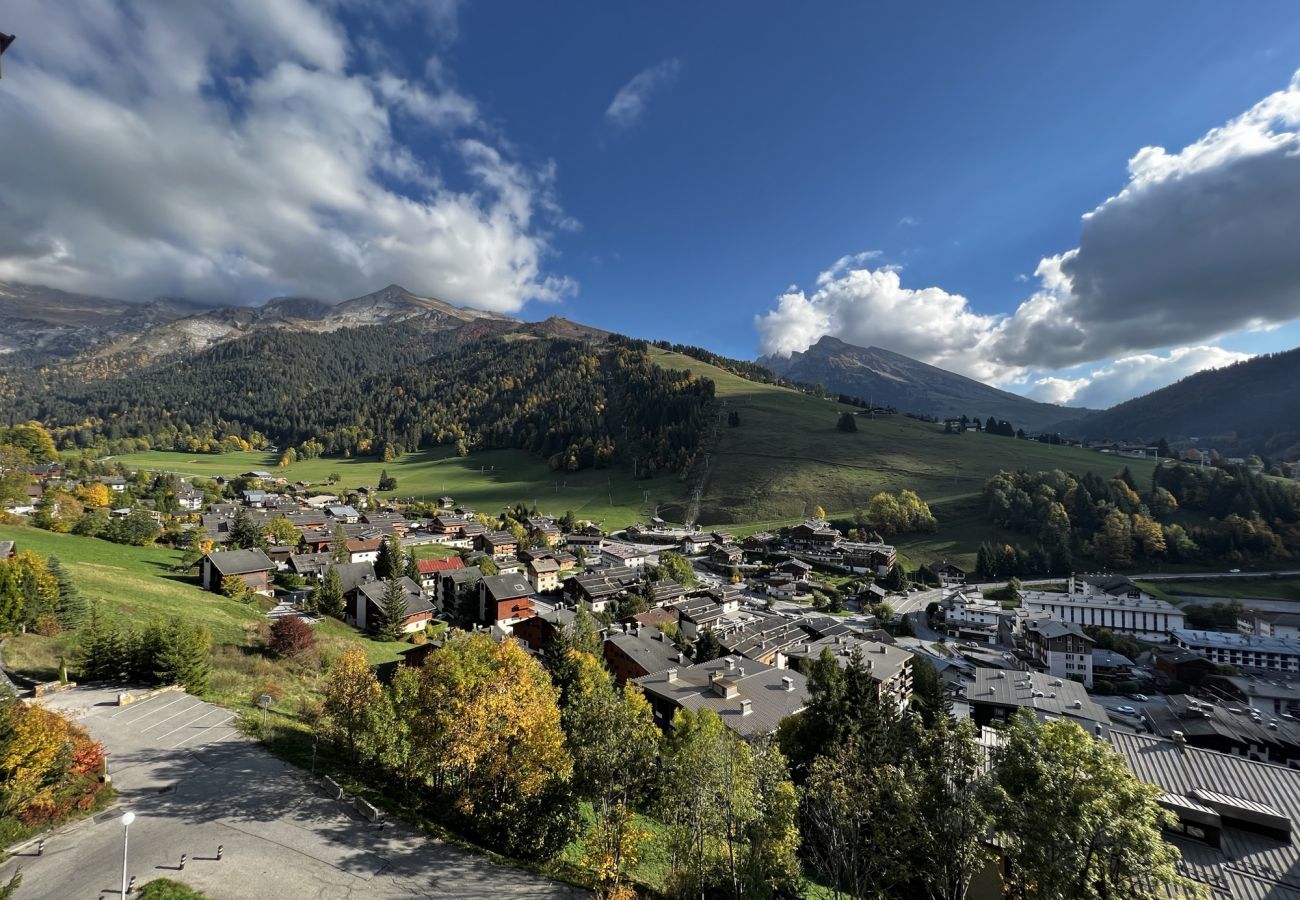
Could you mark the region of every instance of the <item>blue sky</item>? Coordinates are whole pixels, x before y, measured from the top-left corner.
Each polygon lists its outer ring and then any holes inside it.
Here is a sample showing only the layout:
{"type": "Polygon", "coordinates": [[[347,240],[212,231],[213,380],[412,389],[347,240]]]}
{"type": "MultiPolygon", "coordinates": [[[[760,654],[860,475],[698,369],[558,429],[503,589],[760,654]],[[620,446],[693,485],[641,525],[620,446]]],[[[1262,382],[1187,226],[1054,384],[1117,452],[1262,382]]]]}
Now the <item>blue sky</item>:
{"type": "Polygon", "coordinates": [[[985,3],[812,5],[408,2],[283,0],[272,13],[247,0],[220,0],[202,15],[142,0],[94,3],[95,15],[75,15],[20,0],[0,27],[20,34],[0,83],[0,115],[25,127],[0,139],[0,153],[26,161],[0,180],[17,212],[0,231],[0,277],[138,299],[169,292],[240,304],[287,292],[337,299],[396,281],[418,292],[540,319],[552,313],[635,335],[694,343],[737,357],[802,349],[823,333],[887,347],[1045,399],[1105,405],[1210,365],[1299,344],[1300,282],[1278,237],[1300,222],[1281,208],[1300,183],[1299,168],[1245,140],[1180,153],[1245,115],[1250,139],[1294,136],[1300,25],[1292,3],[1252,3],[1250,16],[1225,3],[1078,4],[985,3]],[[1167,153],[1133,177],[1129,161],[1150,146],[1167,153]],[[1215,184],[1253,185],[1226,209],[1215,184]],[[1226,220],[1219,253],[1196,248],[1226,220]],[[1084,236],[1082,216],[1131,188],[1097,216],[1084,236]]]}

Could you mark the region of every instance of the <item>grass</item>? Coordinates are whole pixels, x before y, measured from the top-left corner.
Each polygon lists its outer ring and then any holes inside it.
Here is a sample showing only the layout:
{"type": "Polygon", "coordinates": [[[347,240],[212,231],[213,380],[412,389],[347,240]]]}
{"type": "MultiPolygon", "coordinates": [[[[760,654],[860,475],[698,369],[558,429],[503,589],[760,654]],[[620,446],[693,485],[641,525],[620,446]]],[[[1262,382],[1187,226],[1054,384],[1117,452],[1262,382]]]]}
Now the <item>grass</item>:
{"type": "MultiPolygon", "coordinates": [[[[1076,448],[1053,446],[980,433],[946,435],[940,426],[899,416],[858,419],[858,432],[844,433],[835,428],[840,413],[857,409],[788,389],[752,382],[686,356],[656,349],[652,351],[661,365],[688,370],[713,380],[725,412],[739,413],[739,427],[720,426],[719,438],[700,503],[700,522],[735,524],[738,529],[778,527],[822,507],[835,516],[863,507],[876,492],[913,489],[934,506],[977,497],[985,481],[1000,470],[1061,468],[1079,473],[1089,470],[1110,476],[1128,465],[1139,480],[1148,479],[1154,464],[1144,460],[1123,460],[1076,448]]],[[[972,555],[982,537],[972,541],[975,522],[964,516],[949,522],[966,530],[952,539],[972,555]]],[[[944,518],[940,517],[939,541],[948,541],[944,518]]]]}
{"type": "Polygon", "coordinates": [[[112,458],[130,467],[202,477],[233,476],[252,470],[268,470],[292,481],[306,481],[329,493],[361,486],[375,487],[382,470],[397,480],[397,489],[380,496],[407,499],[435,499],[445,495],[490,515],[516,503],[534,504],[557,515],[568,510],[613,529],[650,515],[656,506],[680,506],[685,487],[675,475],[637,481],[621,468],[584,470],[577,473],[553,472],[545,462],[520,450],[488,450],[460,458],[444,447],[407,454],[386,464],[376,459],[318,458],[276,468],[277,455],[254,451],[219,455],[192,454],[167,451],[146,451],[112,458]],[[332,473],[341,478],[337,485],[327,484],[332,473]]]}
{"type": "Polygon", "coordinates": [[[168,878],[159,878],[146,883],[137,894],[138,900],[205,900],[206,895],[199,892],[178,881],[168,878]]]}
{"type": "Polygon", "coordinates": [[[1245,601],[1254,600],[1276,600],[1300,602],[1300,578],[1246,578],[1200,579],[1181,581],[1174,580],[1140,583],[1141,587],[1156,596],[1176,602],[1179,597],[1190,596],[1222,597],[1226,600],[1237,599],[1245,601]]]}

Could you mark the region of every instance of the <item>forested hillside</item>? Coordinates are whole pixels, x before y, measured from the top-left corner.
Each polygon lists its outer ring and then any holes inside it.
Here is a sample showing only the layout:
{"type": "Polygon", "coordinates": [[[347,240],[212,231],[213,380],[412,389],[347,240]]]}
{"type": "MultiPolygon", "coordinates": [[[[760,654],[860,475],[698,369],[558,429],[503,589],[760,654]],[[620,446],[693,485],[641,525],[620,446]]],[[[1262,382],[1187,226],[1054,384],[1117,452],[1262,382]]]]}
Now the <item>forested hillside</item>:
{"type": "Polygon", "coordinates": [[[9,375],[9,421],[42,420],[62,446],[105,446],[108,450],[174,449],[209,453],[275,444],[294,457],[375,455],[384,458],[435,445],[454,445],[463,454],[474,448],[518,448],[542,455],[557,469],[575,470],[635,457],[645,472],[685,469],[695,457],[713,397],[713,383],[653,365],[642,343],[615,338],[599,343],[522,335],[476,337],[459,332],[436,336],[393,323],[325,333],[266,332],[216,347],[184,361],[163,364],[129,375],[84,382],[66,372],[24,377],[9,375]]]}
{"type": "Polygon", "coordinates": [[[1068,424],[1066,429],[1092,439],[1176,440],[1196,437],[1226,455],[1246,455],[1251,452],[1276,459],[1300,459],[1300,421],[1295,412],[1300,409],[1300,349],[1255,358],[1226,367],[1194,374],[1162,389],[1068,424]]]}

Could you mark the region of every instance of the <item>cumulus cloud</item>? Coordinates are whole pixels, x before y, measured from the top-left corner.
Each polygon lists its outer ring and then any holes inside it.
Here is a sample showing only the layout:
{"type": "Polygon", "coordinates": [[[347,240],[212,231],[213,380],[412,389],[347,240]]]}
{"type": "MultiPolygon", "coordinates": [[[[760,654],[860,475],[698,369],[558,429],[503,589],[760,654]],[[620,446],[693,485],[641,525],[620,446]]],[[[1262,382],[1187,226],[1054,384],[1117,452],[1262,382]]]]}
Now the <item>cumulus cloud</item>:
{"type": "Polygon", "coordinates": [[[964,374],[987,379],[1015,374],[973,351],[980,336],[988,334],[996,325],[996,317],[975,314],[964,297],[936,288],[912,289],[902,286],[898,269],[853,267],[854,257],[844,257],[818,276],[816,290],[810,294],[793,287],[778,299],[776,309],[755,319],[763,353],[785,356],[803,350],[828,333],[859,346],[876,345],[925,360],[964,374]]]}
{"type": "Polygon", "coordinates": [[[1236,352],[1213,346],[1176,347],[1163,354],[1148,353],[1119,357],[1079,377],[1067,378],[1048,376],[1034,380],[1027,395],[1050,402],[1097,408],[1106,408],[1127,399],[1149,393],[1202,370],[1221,367],[1251,358],[1251,354],[1236,352]]]}
{"type": "Polygon", "coordinates": [[[1034,273],[1038,288],[1009,315],[980,315],[962,298],[938,287],[904,288],[897,274],[842,260],[818,278],[814,294],[788,290],[769,313],[755,318],[763,352],[786,354],[803,349],[827,333],[857,344],[872,342],[983,378],[1025,386],[1044,399],[1100,405],[1124,393],[1144,392],[1203,367],[1232,361],[1235,356],[1208,344],[1235,331],[1265,329],[1300,318],[1300,139],[1300,72],[1290,84],[1178,152],[1146,146],[1130,159],[1127,182],[1119,192],[1083,216],[1078,246],[1040,261],[1034,273]],[[1048,373],[1114,358],[1085,379],[1048,373]],[[1173,348],[1162,356],[1146,352],[1173,348]]]}
{"type": "MultiPolygon", "coordinates": [[[[5,8],[13,30],[43,37],[26,45],[20,65],[8,66],[0,106],[0,279],[46,283],[63,289],[140,298],[169,293],[230,304],[283,292],[339,300],[396,281],[421,294],[492,310],[515,311],[531,299],[554,300],[574,290],[571,280],[545,271],[549,230],[565,220],[555,199],[554,166],[527,166],[493,143],[474,101],[456,91],[445,76],[410,80],[354,60],[346,32],[327,9],[299,0],[219,0],[201,5],[122,0],[73,6],[22,0],[5,8]],[[396,136],[404,122],[429,140],[419,153],[396,136]]],[[[445,28],[456,4],[437,4],[445,28]]]]}
{"type": "Polygon", "coordinates": [[[677,78],[682,68],[682,62],[676,58],[665,60],[643,70],[636,75],[618,91],[604,113],[607,120],[617,126],[627,128],[635,124],[641,117],[651,96],[677,78]]]}

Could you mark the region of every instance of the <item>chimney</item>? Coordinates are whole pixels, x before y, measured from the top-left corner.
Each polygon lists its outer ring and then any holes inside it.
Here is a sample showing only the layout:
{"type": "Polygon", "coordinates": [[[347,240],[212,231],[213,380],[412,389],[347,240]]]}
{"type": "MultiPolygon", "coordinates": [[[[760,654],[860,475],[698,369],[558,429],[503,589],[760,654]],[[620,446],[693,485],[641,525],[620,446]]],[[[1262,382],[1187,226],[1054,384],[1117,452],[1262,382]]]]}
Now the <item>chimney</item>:
{"type": "Polygon", "coordinates": [[[677,655],[677,661],[681,664],[687,664],[687,657],[684,651],[679,651],[677,655]]]}
{"type": "Polygon", "coordinates": [[[752,701],[749,699],[742,699],[740,702],[740,706],[742,717],[752,713],[752,701]]]}
{"type": "Polygon", "coordinates": [[[1185,753],[1187,744],[1184,732],[1179,730],[1172,733],[1172,738],[1177,751],[1181,754],[1185,753]]]}
{"type": "Polygon", "coordinates": [[[676,683],[677,681],[678,669],[674,667],[667,669],[666,675],[667,675],[666,681],[669,683],[676,683]]]}
{"type": "Polygon", "coordinates": [[[783,689],[787,692],[794,692],[794,678],[786,676],[781,679],[783,689]]]}
{"type": "Polygon", "coordinates": [[[1104,731],[1103,727],[1101,723],[1095,723],[1094,728],[1094,733],[1095,737],[1099,740],[1104,737],[1104,731]]]}
{"type": "Polygon", "coordinates": [[[744,667],[739,667],[738,670],[738,676],[743,678],[745,675],[745,671],[744,667]]]}
{"type": "Polygon", "coordinates": [[[639,637],[642,631],[642,623],[638,620],[636,620],[634,625],[635,631],[635,635],[639,637]]]}
{"type": "Polygon", "coordinates": [[[735,669],[736,665],[736,661],[734,657],[728,656],[725,661],[725,666],[727,671],[731,671],[735,669]]]}

